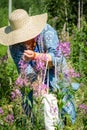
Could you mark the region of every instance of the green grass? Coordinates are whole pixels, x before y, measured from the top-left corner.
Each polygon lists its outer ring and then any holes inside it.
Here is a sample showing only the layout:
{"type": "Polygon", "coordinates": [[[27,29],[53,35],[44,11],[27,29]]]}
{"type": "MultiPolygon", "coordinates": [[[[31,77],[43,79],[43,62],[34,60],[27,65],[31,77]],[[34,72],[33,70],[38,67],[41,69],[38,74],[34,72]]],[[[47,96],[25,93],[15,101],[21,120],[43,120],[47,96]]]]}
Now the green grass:
{"type": "Polygon", "coordinates": [[[8,47],[6,46],[0,45],[0,54],[1,56],[5,55],[8,49],[8,47]]]}

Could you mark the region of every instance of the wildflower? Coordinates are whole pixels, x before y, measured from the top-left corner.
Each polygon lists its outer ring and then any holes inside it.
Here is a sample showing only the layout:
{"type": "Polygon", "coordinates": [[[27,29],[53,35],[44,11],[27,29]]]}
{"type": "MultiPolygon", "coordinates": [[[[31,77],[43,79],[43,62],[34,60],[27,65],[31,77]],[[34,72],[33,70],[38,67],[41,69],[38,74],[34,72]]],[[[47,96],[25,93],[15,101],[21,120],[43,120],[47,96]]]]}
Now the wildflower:
{"type": "Polygon", "coordinates": [[[11,99],[13,100],[17,98],[18,97],[22,96],[22,95],[19,89],[17,89],[11,92],[11,99]]]}
{"type": "Polygon", "coordinates": [[[47,93],[48,89],[47,85],[45,84],[40,83],[40,85],[38,81],[35,81],[32,85],[32,87],[34,91],[34,96],[42,96],[42,95],[47,93]]]}
{"type": "Polygon", "coordinates": [[[23,86],[27,86],[28,84],[28,80],[26,76],[23,77],[20,75],[15,82],[16,85],[22,88],[23,86]]]}
{"type": "Polygon", "coordinates": [[[21,59],[19,62],[20,67],[21,71],[23,70],[27,70],[25,69],[29,66],[28,65],[25,61],[21,59]]]}
{"type": "Polygon", "coordinates": [[[36,57],[35,60],[36,64],[36,68],[34,69],[38,70],[36,71],[45,70],[45,67],[47,59],[46,55],[43,55],[43,53],[41,57],[36,57]]]}
{"type": "Polygon", "coordinates": [[[16,89],[15,91],[16,95],[21,96],[21,93],[19,89],[16,89]]]}
{"type": "Polygon", "coordinates": [[[38,88],[38,94],[41,95],[46,94],[48,89],[47,85],[45,84],[41,84],[38,88]]]}
{"type": "Polygon", "coordinates": [[[12,91],[11,94],[11,98],[12,100],[15,99],[16,95],[14,91],[12,91]]]}
{"type": "Polygon", "coordinates": [[[14,115],[12,114],[8,114],[5,120],[7,123],[12,124],[13,124],[14,120],[14,115]]]}
{"type": "Polygon", "coordinates": [[[70,43],[69,42],[65,42],[61,43],[63,42],[59,43],[57,48],[55,49],[58,51],[57,54],[58,56],[60,54],[61,56],[61,51],[65,57],[69,56],[70,54],[70,43]],[[60,53],[59,54],[59,52],[60,52],[60,53]]]}
{"type": "Polygon", "coordinates": [[[4,112],[2,108],[0,106],[0,114],[3,114],[4,112]]]}
{"type": "Polygon", "coordinates": [[[87,113],[87,105],[83,104],[81,104],[80,103],[79,108],[85,110],[87,113]]]}
{"type": "Polygon", "coordinates": [[[37,65],[36,68],[38,70],[39,70],[42,69],[40,70],[44,69],[44,63],[40,61],[37,65]]]}
{"type": "Polygon", "coordinates": [[[80,74],[75,72],[76,71],[72,68],[70,68],[69,70],[68,68],[67,75],[71,77],[71,78],[80,77],[80,74]]]}
{"type": "Polygon", "coordinates": [[[20,87],[27,86],[28,82],[26,70],[28,66],[28,64],[22,60],[19,61],[20,67],[20,74],[16,81],[15,82],[16,85],[20,87]]]}

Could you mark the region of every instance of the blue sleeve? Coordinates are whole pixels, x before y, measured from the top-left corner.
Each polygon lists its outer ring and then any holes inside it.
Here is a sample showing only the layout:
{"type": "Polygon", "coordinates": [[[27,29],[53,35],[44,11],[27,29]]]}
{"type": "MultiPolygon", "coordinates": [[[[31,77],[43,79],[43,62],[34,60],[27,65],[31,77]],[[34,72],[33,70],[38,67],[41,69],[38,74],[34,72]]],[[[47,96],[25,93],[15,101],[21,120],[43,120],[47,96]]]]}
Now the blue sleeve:
{"type": "Polygon", "coordinates": [[[21,43],[19,44],[17,44],[9,46],[10,52],[14,62],[16,64],[18,71],[19,72],[20,72],[19,63],[20,60],[23,54],[25,48],[23,44],[21,43]]]}
{"type": "Polygon", "coordinates": [[[47,27],[44,32],[43,36],[44,38],[44,42],[46,47],[47,53],[49,53],[50,54],[52,58],[53,64],[54,66],[55,61],[56,49],[59,43],[59,41],[57,33],[50,25],[47,25],[47,27]]]}

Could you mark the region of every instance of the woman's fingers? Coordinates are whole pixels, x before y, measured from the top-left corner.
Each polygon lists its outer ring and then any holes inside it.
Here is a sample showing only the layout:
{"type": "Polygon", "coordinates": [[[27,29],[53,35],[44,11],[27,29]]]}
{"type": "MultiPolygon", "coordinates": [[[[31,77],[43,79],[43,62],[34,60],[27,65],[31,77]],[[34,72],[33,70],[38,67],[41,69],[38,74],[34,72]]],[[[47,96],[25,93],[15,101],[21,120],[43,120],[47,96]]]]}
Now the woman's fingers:
{"type": "Polygon", "coordinates": [[[34,52],[30,50],[25,50],[23,56],[24,54],[24,60],[28,60],[26,61],[31,60],[34,58],[34,52]]]}

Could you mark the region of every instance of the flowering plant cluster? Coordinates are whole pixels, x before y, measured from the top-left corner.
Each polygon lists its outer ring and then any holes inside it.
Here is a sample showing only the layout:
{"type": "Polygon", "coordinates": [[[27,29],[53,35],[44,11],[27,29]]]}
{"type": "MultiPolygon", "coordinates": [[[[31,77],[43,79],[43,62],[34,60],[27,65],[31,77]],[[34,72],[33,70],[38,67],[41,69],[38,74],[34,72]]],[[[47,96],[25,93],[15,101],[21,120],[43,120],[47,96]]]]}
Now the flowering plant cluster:
{"type": "MultiPolygon", "coordinates": [[[[43,105],[42,101],[43,97],[42,95],[46,94],[48,91],[47,85],[44,83],[45,77],[44,78],[46,71],[45,72],[46,68],[46,63],[47,59],[45,55],[40,56],[42,57],[38,57],[33,61],[35,65],[34,70],[37,75],[36,74],[34,79],[34,77],[30,75],[30,78],[27,72],[28,63],[22,60],[21,59],[19,63],[20,65],[20,74],[15,82],[15,87],[11,93],[11,98],[13,102],[18,102],[18,104],[20,108],[21,114],[26,113],[24,108],[24,110],[23,111],[21,107],[20,107],[23,101],[25,106],[26,105],[28,105],[25,107],[32,107],[32,104],[33,106],[32,110],[29,110],[32,112],[28,112],[30,113],[28,117],[28,114],[26,116],[29,124],[30,124],[27,128],[29,129],[28,127],[30,127],[30,129],[35,129],[35,130],[37,129],[38,130],[41,126],[41,129],[44,128],[44,116],[42,110],[43,112],[42,108],[43,110],[43,105]],[[33,105],[29,98],[28,96],[29,94],[33,89],[33,97],[30,98],[34,98],[33,99],[33,105]],[[33,118],[32,115],[34,116],[34,124],[32,125],[31,119],[33,118]],[[26,100],[28,103],[26,104],[26,100]],[[21,104],[19,102],[20,100],[21,104]],[[41,116],[42,114],[42,118],[41,116]],[[35,81],[32,81],[33,80],[35,81]]],[[[27,125],[26,122],[25,124],[27,125]]]]}
{"type": "Polygon", "coordinates": [[[47,59],[45,55],[41,54],[43,55],[40,57],[35,58],[34,63],[35,61],[35,66],[34,70],[37,74],[35,78],[36,79],[32,79],[28,76],[27,71],[28,64],[24,61],[22,60],[21,59],[19,63],[20,65],[20,74],[15,83],[17,87],[18,86],[21,90],[23,88],[27,88],[27,91],[29,88],[29,91],[33,89],[34,97],[35,95],[40,97],[42,95],[45,93],[47,93],[47,87],[45,83],[44,85],[44,76],[46,67],[46,63],[47,59]],[[34,80],[33,82],[31,81],[34,80]]]}
{"type": "MultiPolygon", "coordinates": [[[[4,102],[4,103],[0,104],[0,129],[8,129],[8,128],[16,130],[17,128],[22,130],[22,128],[23,126],[23,129],[27,129],[31,130],[36,129],[34,130],[42,129],[40,130],[44,129],[44,116],[42,112],[43,110],[42,98],[43,99],[42,95],[48,93],[48,86],[44,83],[47,66],[47,57],[44,55],[40,56],[42,57],[38,57],[33,61],[35,65],[34,69],[35,71],[35,72],[38,76],[35,75],[34,80],[32,83],[32,79],[27,73],[27,69],[28,65],[25,61],[21,60],[20,59],[19,65],[20,63],[20,74],[16,80],[14,85],[13,83],[15,79],[7,78],[7,84],[4,84],[3,80],[0,81],[0,91],[3,91],[2,97],[5,99],[4,94],[5,90],[1,89],[3,84],[3,88],[7,88],[9,89],[5,91],[8,92],[6,96],[10,98],[7,99],[9,99],[6,103],[10,104],[6,107],[5,103],[6,99],[4,102]],[[23,102],[29,106],[32,107],[32,113],[26,115],[25,112],[25,111],[22,106],[22,104],[23,102]],[[33,90],[33,108],[31,103],[28,97],[28,95],[31,90],[33,90]],[[7,91],[10,90],[9,92],[7,91]]],[[[75,72],[75,71],[71,66],[69,70],[64,72],[63,74],[60,68],[58,71],[59,65],[58,63],[57,70],[57,76],[59,80],[60,78],[59,83],[57,80],[57,84],[61,87],[54,92],[56,97],[57,97],[58,103],[59,112],[61,113],[62,108],[65,104],[64,100],[63,99],[67,92],[64,91],[63,87],[67,81],[68,82],[71,83],[70,77],[71,78],[81,77],[80,76],[80,74],[75,72]]],[[[67,57],[69,57],[70,53],[70,43],[64,42],[66,43],[60,43],[60,44],[57,48],[57,57],[61,56],[62,54],[67,57]]],[[[4,70],[6,70],[5,68],[5,67],[7,63],[7,58],[5,55],[0,61],[0,65],[4,65],[4,70]]],[[[10,71],[10,77],[13,77],[11,76],[16,74],[14,72],[13,74],[13,69],[11,70],[10,71]]],[[[53,114],[55,110],[56,111],[55,107],[52,106],[51,110],[50,110],[53,114]]],[[[7,76],[8,77],[9,77],[8,74],[6,75],[6,71],[3,73],[3,69],[1,70],[0,68],[1,73],[2,73],[7,76]]],[[[60,128],[62,129],[62,124],[60,124],[60,128]]],[[[58,126],[56,126],[56,129],[59,129],[58,126]]],[[[60,115],[60,119],[62,118],[60,115]]],[[[1,66],[1,67],[2,69],[3,67],[1,66]]],[[[69,83],[68,86],[70,85],[69,83]]],[[[61,119],[60,121],[62,122],[61,119]]],[[[1,80],[1,76],[0,78],[1,80]]],[[[61,64],[60,65],[61,67],[61,64]]]]}
{"type": "Polygon", "coordinates": [[[62,53],[64,53],[62,54],[66,57],[70,55],[70,43],[68,42],[60,42],[56,49],[57,49],[57,56],[61,56],[62,53]],[[59,53],[60,51],[61,53],[59,53]]]}
{"type": "Polygon", "coordinates": [[[10,103],[10,95],[11,89],[13,85],[12,82],[16,81],[15,80],[13,77],[14,73],[16,77],[16,74],[14,70],[14,68],[13,66],[10,70],[11,65],[9,64],[8,66],[8,58],[7,53],[6,55],[0,56],[0,128],[1,130],[3,129],[7,129],[9,126],[10,125],[11,127],[14,121],[14,115],[12,109],[12,105],[10,103]]]}

